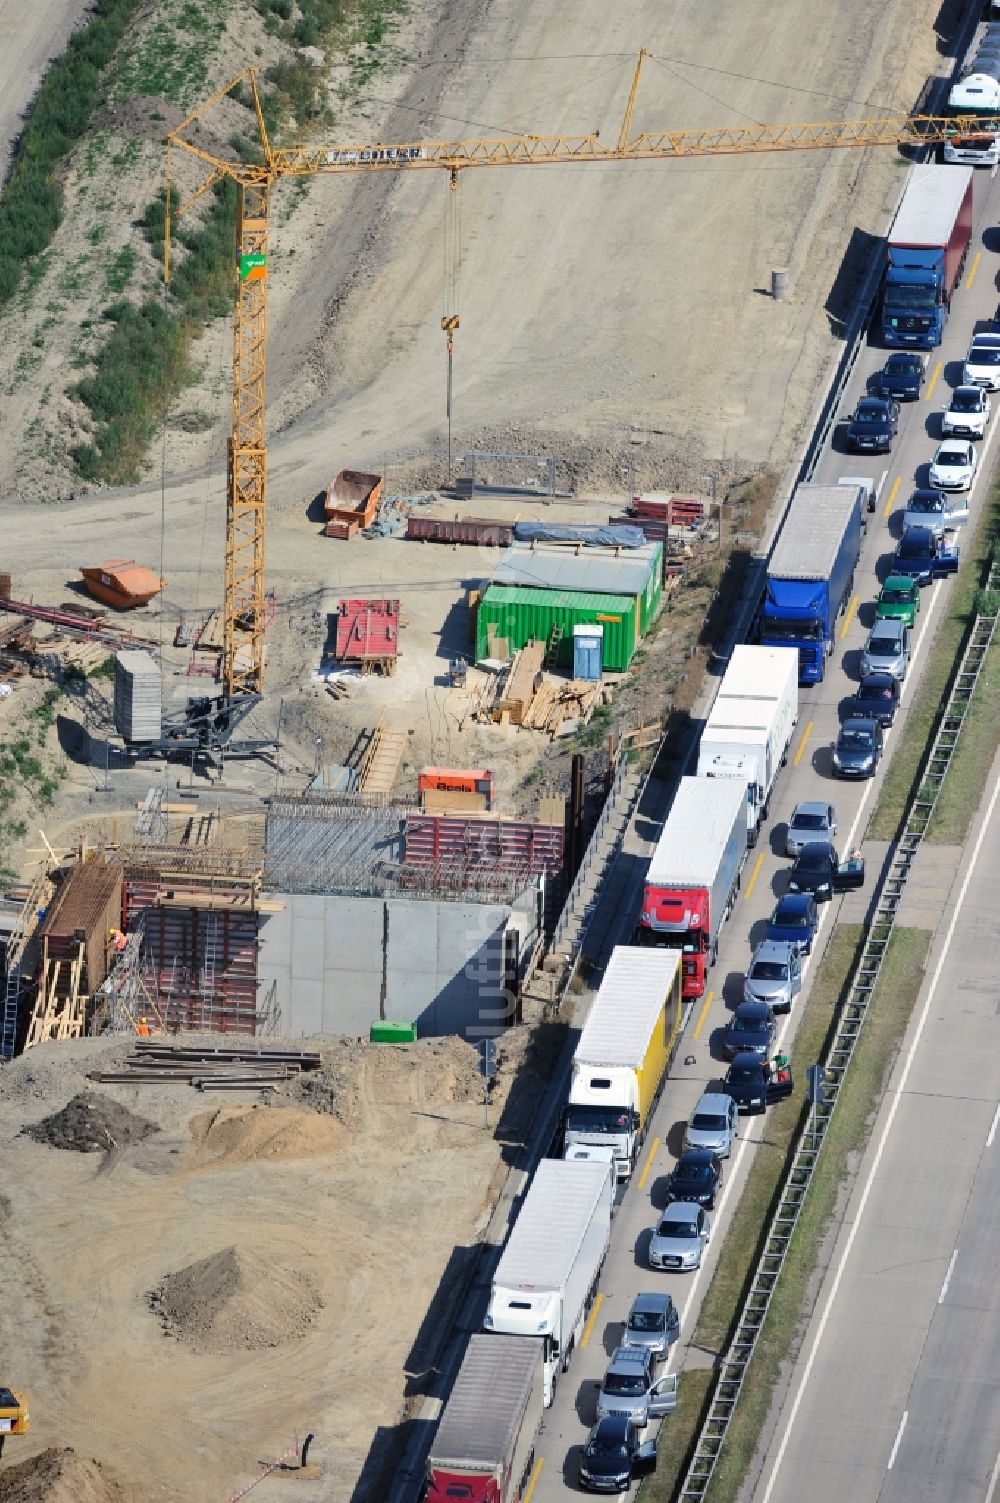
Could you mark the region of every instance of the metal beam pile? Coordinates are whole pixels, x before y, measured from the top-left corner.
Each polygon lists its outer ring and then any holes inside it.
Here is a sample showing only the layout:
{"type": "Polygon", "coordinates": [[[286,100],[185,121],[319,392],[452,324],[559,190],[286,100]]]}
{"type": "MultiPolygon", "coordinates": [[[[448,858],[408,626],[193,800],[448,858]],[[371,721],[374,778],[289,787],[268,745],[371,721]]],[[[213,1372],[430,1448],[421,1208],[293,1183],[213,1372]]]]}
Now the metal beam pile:
{"type": "Polygon", "coordinates": [[[302,1072],[319,1069],[322,1057],[316,1052],[274,1049],[261,1050],[236,1046],[202,1047],[138,1041],[134,1055],[128,1057],[120,1069],[92,1072],[88,1078],[99,1083],[128,1084],[188,1084],[199,1090],[239,1090],[272,1089],[302,1072]]]}

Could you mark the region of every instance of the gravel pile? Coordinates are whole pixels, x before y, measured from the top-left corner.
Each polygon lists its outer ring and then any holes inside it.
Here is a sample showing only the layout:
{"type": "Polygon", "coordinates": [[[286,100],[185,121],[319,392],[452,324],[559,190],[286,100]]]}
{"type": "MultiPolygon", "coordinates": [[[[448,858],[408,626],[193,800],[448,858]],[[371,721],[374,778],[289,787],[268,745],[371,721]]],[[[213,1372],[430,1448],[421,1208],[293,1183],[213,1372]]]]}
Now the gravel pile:
{"type": "Polygon", "coordinates": [[[92,1152],[118,1148],[141,1142],[160,1130],[154,1123],[130,1111],[118,1103],[98,1093],[85,1091],[74,1096],[61,1111],[23,1128],[23,1133],[42,1145],[77,1152],[92,1152]]]}

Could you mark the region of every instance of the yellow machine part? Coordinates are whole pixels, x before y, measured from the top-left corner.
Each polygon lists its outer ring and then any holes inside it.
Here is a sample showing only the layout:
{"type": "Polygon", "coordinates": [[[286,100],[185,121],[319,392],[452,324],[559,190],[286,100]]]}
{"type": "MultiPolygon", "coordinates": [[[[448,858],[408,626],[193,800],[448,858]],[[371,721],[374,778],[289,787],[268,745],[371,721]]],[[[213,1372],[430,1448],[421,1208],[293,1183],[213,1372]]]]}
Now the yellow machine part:
{"type": "Polygon", "coordinates": [[[17,1391],[0,1385],[0,1437],[12,1434],[19,1435],[27,1433],[30,1423],[27,1399],[17,1391]]]}

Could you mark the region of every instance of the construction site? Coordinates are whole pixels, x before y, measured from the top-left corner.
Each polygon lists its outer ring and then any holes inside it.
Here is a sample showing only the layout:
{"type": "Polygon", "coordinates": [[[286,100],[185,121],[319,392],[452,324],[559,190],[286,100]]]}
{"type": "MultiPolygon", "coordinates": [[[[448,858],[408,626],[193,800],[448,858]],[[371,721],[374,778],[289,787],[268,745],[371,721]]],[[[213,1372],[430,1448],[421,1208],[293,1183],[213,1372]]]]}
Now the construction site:
{"type": "MultiPolygon", "coordinates": [[[[592,851],[642,776],[671,779],[716,646],[728,631],[786,463],[806,423],[839,332],[822,314],[838,265],[824,241],[830,217],[876,219],[894,178],[887,152],[793,153],[791,174],[729,156],[702,175],[639,144],[641,111],[692,128],[726,110],[653,66],[645,46],[708,62],[699,21],[644,3],[620,27],[595,0],[577,6],[436,2],[394,13],[379,99],[344,92],[362,46],[294,49],[250,5],[232,4],[197,99],[144,89],[134,202],[115,201],[124,234],[160,178],[166,133],[176,216],[164,250],[183,269],[186,228],[223,178],[238,196],[231,313],[206,321],[186,394],[172,400],[135,485],[80,484],[56,441],[34,442],[28,427],[45,405],[79,439],[80,409],[44,368],[70,364],[53,329],[45,361],[11,384],[12,465],[0,469],[0,1132],[8,1172],[0,1198],[0,1350],[17,1353],[17,1387],[31,1395],[31,1432],[12,1436],[0,1469],[0,1501],[104,1503],[254,1497],[383,1501],[440,1346],[572,1024],[592,851]],[[332,115],[268,141],[257,76],[303,51],[319,52],[332,115]],[[503,122],[504,166],[537,165],[527,128],[589,132],[550,156],[551,171],[478,172],[481,121],[503,122]],[[795,296],[771,307],[754,289],[776,257],[795,268],[795,296]],[[253,168],[223,144],[248,129],[261,143],[253,168]],[[475,61],[519,57],[522,44],[543,60],[524,71],[475,61]],[[442,253],[446,276],[425,287],[414,267],[442,253]],[[581,81],[546,58],[591,53],[581,81]],[[661,211],[648,208],[655,173],[671,183],[661,211]]],[[[853,2],[828,19],[829,46],[809,44],[811,88],[833,96],[911,99],[933,61],[913,44],[900,6],[878,21],[853,2]]],[[[799,70],[815,7],[798,0],[778,56],[765,3],[723,5],[715,67],[742,70],[737,117],[783,118],[793,107],[771,75],[799,70]]],[[[127,141],[135,120],[120,103],[101,127],[127,141]]],[[[90,170],[82,143],[65,171],[77,186],[90,170]]],[[[89,233],[72,215],[59,236],[89,233]]]]}

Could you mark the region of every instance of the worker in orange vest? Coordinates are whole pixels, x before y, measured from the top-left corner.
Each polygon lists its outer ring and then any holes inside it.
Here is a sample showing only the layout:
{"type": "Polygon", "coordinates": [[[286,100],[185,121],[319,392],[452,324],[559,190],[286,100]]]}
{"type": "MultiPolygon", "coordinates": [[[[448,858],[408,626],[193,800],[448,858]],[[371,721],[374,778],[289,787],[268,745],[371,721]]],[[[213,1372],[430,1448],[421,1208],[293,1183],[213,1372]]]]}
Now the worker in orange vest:
{"type": "Polygon", "coordinates": [[[137,1026],[137,1032],[140,1037],[147,1037],[151,1036],[151,1030],[146,1019],[143,1017],[138,1019],[137,1026]]]}
{"type": "Polygon", "coordinates": [[[119,929],[112,929],[108,931],[108,937],[111,942],[116,953],[123,952],[127,944],[127,936],[119,929]]]}

